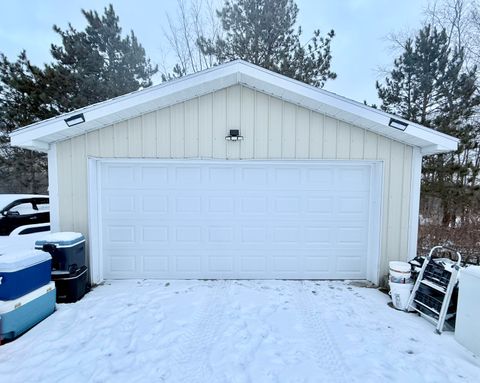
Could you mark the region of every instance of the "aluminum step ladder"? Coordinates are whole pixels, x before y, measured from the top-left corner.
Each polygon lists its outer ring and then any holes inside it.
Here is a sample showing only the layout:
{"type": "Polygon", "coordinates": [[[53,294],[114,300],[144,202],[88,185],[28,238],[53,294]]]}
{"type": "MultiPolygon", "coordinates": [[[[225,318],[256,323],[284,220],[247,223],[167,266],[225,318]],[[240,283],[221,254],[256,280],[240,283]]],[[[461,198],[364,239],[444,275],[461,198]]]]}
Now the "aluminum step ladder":
{"type": "Polygon", "coordinates": [[[422,266],[408,301],[406,311],[413,310],[419,312],[421,316],[433,323],[436,327],[436,333],[441,334],[444,328],[445,320],[456,315],[448,312],[453,291],[458,279],[458,273],[460,269],[461,257],[460,253],[450,248],[443,246],[436,246],[431,249],[422,266]],[[431,256],[437,251],[455,253],[458,259],[450,271],[435,263],[431,256]]]}

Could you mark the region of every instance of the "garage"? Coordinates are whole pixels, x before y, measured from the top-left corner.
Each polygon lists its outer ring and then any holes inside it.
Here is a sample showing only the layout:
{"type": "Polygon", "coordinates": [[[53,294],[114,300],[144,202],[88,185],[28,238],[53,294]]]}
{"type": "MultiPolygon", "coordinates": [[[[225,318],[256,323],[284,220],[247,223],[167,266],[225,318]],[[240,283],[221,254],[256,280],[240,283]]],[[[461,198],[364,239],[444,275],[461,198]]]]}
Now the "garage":
{"type": "Polygon", "coordinates": [[[100,222],[102,235],[104,275],[107,279],[129,278],[200,279],[224,278],[293,279],[366,279],[369,257],[372,268],[379,246],[379,236],[375,237],[371,228],[378,225],[379,215],[374,196],[379,194],[380,181],[375,179],[375,163],[312,161],[129,161],[115,160],[102,162],[99,192],[102,196],[100,222]]]}
{"type": "Polygon", "coordinates": [[[12,146],[47,152],[48,159],[51,230],[81,232],[87,239],[89,278],[93,284],[109,279],[148,278],[171,279],[211,278],[216,279],[366,279],[374,283],[384,283],[389,261],[410,259],[416,256],[422,158],[426,155],[448,152],[457,149],[457,139],[402,118],[238,60],[96,104],[18,129],[10,134],[12,146]]]}

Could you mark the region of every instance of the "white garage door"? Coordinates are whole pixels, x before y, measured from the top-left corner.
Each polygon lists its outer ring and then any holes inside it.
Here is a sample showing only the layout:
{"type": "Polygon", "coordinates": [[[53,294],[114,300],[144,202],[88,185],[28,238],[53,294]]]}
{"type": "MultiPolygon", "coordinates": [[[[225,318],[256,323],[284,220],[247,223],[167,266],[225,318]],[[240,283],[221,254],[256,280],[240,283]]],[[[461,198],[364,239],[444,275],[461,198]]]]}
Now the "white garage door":
{"type": "Polygon", "coordinates": [[[373,174],[371,163],[296,161],[143,161],[113,160],[101,163],[99,189],[101,195],[100,212],[100,224],[102,233],[103,273],[105,278],[263,278],[312,279],[343,278],[362,279],[367,278],[367,264],[375,251],[375,225],[373,220],[378,220],[372,196],[373,174]]]}

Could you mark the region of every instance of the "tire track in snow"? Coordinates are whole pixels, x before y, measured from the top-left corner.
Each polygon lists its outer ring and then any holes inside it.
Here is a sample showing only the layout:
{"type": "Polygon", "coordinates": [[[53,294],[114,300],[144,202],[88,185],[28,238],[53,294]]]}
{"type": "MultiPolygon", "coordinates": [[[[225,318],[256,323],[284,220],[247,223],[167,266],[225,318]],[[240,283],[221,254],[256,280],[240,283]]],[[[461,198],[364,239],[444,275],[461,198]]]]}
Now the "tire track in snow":
{"type": "Polygon", "coordinates": [[[180,338],[180,344],[174,357],[176,364],[175,369],[177,370],[175,375],[181,378],[176,381],[192,383],[199,382],[215,383],[217,380],[212,371],[209,365],[209,357],[211,349],[218,335],[218,329],[223,320],[228,296],[231,285],[231,281],[226,280],[214,282],[208,294],[200,308],[193,317],[193,326],[180,338]]]}
{"type": "MultiPolygon", "coordinates": [[[[318,302],[313,297],[312,288],[305,283],[305,281],[301,281],[298,285],[294,292],[295,302],[303,322],[309,334],[309,341],[312,354],[318,366],[323,373],[318,382],[336,382],[340,383],[347,382],[345,371],[345,364],[329,330],[322,315],[322,308],[318,306],[318,302]]],[[[324,294],[324,288],[317,286],[316,291],[321,291],[320,296],[324,294]]]]}

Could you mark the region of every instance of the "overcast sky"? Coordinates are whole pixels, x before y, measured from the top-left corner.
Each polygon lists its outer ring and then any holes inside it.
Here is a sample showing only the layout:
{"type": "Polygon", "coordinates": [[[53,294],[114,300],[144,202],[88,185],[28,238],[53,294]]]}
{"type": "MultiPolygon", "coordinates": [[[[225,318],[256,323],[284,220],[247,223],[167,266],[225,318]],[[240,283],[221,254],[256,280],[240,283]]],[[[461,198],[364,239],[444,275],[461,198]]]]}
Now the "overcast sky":
{"type": "MultiPolygon", "coordinates": [[[[332,47],[333,62],[332,68],[338,75],[338,79],[327,82],[325,89],[358,101],[377,102],[375,82],[379,77],[378,67],[390,67],[395,55],[385,37],[392,32],[415,30],[420,26],[427,0],[297,0],[300,11],[298,20],[304,31],[305,38],[315,29],[320,28],[324,33],[333,28],[336,33],[332,47]]],[[[0,1],[0,51],[12,59],[24,48],[32,62],[38,65],[50,61],[49,47],[52,42],[59,42],[51,27],[54,23],[65,29],[69,21],[78,29],[82,29],[86,24],[80,12],[81,8],[102,11],[105,5],[111,2],[120,18],[120,23],[124,31],[133,29],[154,63],[161,62],[166,45],[162,32],[162,27],[166,21],[165,12],[174,13],[177,0],[48,0],[32,1],[0,1]]]]}

